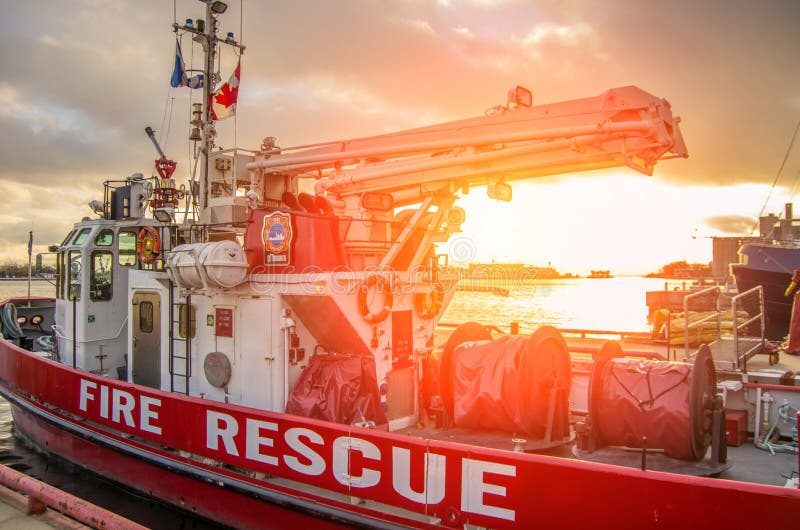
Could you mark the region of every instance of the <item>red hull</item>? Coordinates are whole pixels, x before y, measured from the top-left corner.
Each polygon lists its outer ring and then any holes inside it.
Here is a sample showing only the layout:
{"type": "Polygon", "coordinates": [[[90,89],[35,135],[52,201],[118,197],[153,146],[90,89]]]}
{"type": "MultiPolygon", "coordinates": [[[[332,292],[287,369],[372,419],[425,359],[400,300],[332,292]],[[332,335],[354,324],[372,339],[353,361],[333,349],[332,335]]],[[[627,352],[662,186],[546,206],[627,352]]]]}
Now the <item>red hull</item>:
{"type": "Polygon", "coordinates": [[[173,505],[194,514],[237,528],[317,528],[324,529],[346,528],[347,526],[299,512],[287,509],[164,469],[125,455],[66,432],[51,424],[43,421],[17,406],[12,406],[15,427],[43,450],[63,458],[99,475],[145,494],[162,502],[173,505]]]}
{"type": "Polygon", "coordinates": [[[33,355],[0,340],[0,391],[11,401],[18,428],[41,447],[111,479],[202,516],[231,525],[247,528],[325,525],[325,520],[309,522],[308,515],[282,509],[288,507],[349,524],[380,526],[440,527],[430,515],[457,527],[467,523],[496,528],[558,527],[571,526],[598,528],[674,528],[701,527],[738,528],[793,527],[800,512],[800,490],[668,474],[413,438],[180,396],[80,372],[33,355]],[[255,477],[236,468],[265,474],[255,477]],[[352,495],[369,502],[352,502],[352,495]],[[179,456],[178,450],[196,457],[179,456]]]}

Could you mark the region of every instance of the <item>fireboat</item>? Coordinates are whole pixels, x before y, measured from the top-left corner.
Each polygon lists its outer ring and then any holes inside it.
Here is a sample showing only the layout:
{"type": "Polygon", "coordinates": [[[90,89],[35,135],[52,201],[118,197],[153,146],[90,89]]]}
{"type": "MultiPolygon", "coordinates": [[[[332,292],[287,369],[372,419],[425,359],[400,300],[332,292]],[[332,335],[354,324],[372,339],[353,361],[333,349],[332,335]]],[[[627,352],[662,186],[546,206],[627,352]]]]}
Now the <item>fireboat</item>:
{"type": "MultiPolygon", "coordinates": [[[[259,528],[275,517],[276,507],[291,508],[298,518],[320,519],[315,524],[387,528],[514,528],[592,526],[621,528],[790,527],[800,512],[799,489],[710,478],[727,472],[725,403],[752,409],[753,392],[778,391],[738,369],[721,371],[708,345],[689,348],[678,358],[612,340],[578,345],[550,326],[523,337],[471,321],[448,331],[438,324],[457,287],[437,246],[459,232],[467,213],[456,204],[460,196],[484,188],[492,199],[511,201],[513,182],[578,171],[623,167],[651,176],[658,161],[688,156],[671,104],[634,86],[612,88],[595,97],[537,105],[522,86],[509,91],[507,102],[478,117],[375,136],[286,148],[268,135],[257,149],[216,149],[215,122],[234,111],[240,68],[220,87],[216,61],[219,45],[245,51],[232,35],[218,36],[223,1],[201,0],[206,16],[172,28],[201,42],[206,54],[202,76],[189,79],[176,65],[177,85],[202,86],[203,101],[195,107],[190,129],[199,175],[179,187],[173,177],[176,164],[163,153],[150,128],[147,132],[159,153],[153,177],[134,176],[105,183],[96,218],[81,220],[52,251],[58,263],[54,298],[14,298],[1,303],[3,339],[0,343],[0,392],[11,404],[17,435],[47,452],[161,501],[233,527],[259,528]]],[[[797,410],[758,406],[762,421],[797,410]]]]}

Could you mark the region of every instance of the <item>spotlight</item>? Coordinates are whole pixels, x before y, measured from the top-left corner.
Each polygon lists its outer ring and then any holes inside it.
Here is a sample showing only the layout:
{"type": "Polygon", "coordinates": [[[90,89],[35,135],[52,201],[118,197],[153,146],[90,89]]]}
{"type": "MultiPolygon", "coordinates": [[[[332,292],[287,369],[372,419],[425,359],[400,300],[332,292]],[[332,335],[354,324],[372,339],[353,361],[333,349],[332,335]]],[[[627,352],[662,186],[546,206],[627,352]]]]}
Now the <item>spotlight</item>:
{"type": "Polygon", "coordinates": [[[169,206],[165,206],[160,208],[155,209],[153,213],[155,219],[162,223],[170,223],[174,222],[174,209],[169,206]]]}

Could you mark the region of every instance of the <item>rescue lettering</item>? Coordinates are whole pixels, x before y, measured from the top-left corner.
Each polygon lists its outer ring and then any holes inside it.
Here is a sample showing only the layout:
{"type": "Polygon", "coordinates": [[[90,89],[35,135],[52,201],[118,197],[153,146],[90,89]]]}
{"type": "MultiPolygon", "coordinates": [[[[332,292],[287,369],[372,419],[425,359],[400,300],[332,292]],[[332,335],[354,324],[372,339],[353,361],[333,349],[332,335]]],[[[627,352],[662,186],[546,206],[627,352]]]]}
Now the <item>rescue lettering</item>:
{"type": "Polygon", "coordinates": [[[283,467],[301,475],[326,478],[350,489],[361,488],[366,496],[369,489],[383,490],[390,487],[400,496],[410,501],[428,505],[441,503],[447,495],[446,468],[448,464],[461,466],[461,490],[458,496],[462,512],[514,521],[516,514],[510,506],[503,506],[503,499],[508,497],[507,488],[498,483],[498,477],[516,477],[516,466],[462,457],[442,455],[420,449],[414,450],[393,445],[387,455],[373,441],[351,436],[339,436],[330,441],[311,428],[293,427],[283,430],[278,423],[245,417],[243,430],[237,417],[220,411],[206,410],[206,448],[217,454],[216,458],[225,461],[243,454],[253,468],[259,467],[257,463],[265,464],[271,468],[271,472],[281,475],[275,468],[283,467]],[[389,459],[390,476],[381,471],[385,459],[389,459]],[[275,447],[284,447],[286,452],[282,455],[275,451],[275,447]],[[326,461],[322,454],[330,454],[330,462],[326,461]]]}

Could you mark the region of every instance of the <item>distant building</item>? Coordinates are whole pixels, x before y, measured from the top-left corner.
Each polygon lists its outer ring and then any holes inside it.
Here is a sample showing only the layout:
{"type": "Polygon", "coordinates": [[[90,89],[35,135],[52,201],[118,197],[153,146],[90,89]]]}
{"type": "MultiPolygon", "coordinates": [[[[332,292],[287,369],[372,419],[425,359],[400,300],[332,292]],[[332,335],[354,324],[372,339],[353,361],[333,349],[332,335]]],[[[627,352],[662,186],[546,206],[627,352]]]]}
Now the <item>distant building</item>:
{"type": "Polygon", "coordinates": [[[743,243],[751,238],[733,236],[735,237],[712,237],[712,254],[713,258],[711,266],[711,274],[713,278],[722,281],[728,282],[733,280],[730,269],[730,265],[739,262],[738,251],[743,243]]]}

